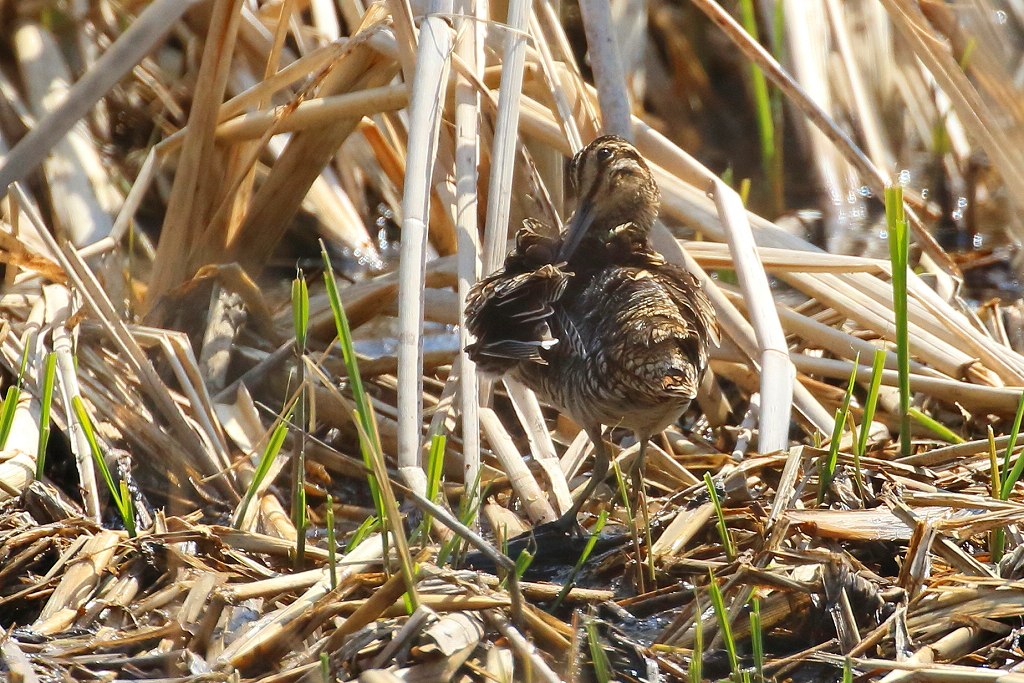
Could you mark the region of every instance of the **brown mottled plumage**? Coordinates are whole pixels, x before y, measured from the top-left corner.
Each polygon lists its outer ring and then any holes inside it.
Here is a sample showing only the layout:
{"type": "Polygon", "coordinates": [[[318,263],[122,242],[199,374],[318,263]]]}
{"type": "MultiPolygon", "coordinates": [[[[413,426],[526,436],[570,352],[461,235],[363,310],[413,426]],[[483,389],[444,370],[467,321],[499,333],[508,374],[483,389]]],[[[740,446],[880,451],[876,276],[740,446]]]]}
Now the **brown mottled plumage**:
{"type": "Polygon", "coordinates": [[[466,306],[467,328],[478,340],[466,350],[485,372],[510,375],[534,390],[541,398],[565,411],[585,429],[595,445],[596,457],[591,482],[561,522],[574,527],[577,511],[608,472],[609,453],[601,437],[601,424],[633,428],[641,447],[632,475],[637,492],[647,439],[676,421],[695,397],[708,361],[709,342],[719,339],[712,306],[695,278],[685,270],[665,261],[651,246],[647,237],[658,212],[659,190],[646,163],[632,145],[614,135],[595,139],[573,158],[570,175],[580,200],[566,232],[557,238],[543,236],[536,222],[527,220],[502,268],[477,283],[469,294],[466,306]]]}

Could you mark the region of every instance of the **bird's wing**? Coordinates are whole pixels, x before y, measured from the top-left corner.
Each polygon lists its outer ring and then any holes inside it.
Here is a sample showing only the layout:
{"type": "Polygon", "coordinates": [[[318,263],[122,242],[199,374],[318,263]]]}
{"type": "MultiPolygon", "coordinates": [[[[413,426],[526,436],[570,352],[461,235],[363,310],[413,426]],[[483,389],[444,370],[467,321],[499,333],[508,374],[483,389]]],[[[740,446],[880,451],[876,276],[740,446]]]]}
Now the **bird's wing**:
{"type": "Polygon", "coordinates": [[[465,348],[469,355],[484,371],[499,374],[507,372],[519,361],[545,363],[541,352],[554,346],[558,341],[552,336],[549,321],[554,312],[552,305],[563,295],[570,275],[561,269],[561,264],[547,263],[557,252],[551,239],[543,237],[527,226],[517,236],[517,246],[506,259],[504,266],[472,287],[466,301],[466,328],[477,340],[465,348]]]}

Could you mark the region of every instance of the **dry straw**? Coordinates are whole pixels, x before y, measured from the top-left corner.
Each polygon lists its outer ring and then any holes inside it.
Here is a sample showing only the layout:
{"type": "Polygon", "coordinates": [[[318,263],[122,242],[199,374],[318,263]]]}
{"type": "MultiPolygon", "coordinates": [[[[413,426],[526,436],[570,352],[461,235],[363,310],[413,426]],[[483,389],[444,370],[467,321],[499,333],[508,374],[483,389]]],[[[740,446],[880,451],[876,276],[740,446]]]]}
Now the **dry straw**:
{"type": "MultiPolygon", "coordinates": [[[[657,670],[667,679],[714,672],[695,655],[764,643],[766,677],[839,677],[847,665],[865,679],[1014,680],[1013,621],[1023,610],[1020,487],[999,490],[1024,456],[1007,433],[1024,386],[1020,306],[1009,300],[978,309],[964,300],[1004,258],[1007,233],[1020,236],[1022,109],[1017,72],[1024,14],[995,4],[784,2],[756,16],[759,43],[716,0],[693,0],[699,13],[654,0],[639,23],[618,3],[583,0],[578,19],[549,2],[261,2],[98,2],[79,15],[15,2],[0,37],[16,71],[0,77],[2,143],[0,253],[6,269],[0,344],[12,429],[0,455],[0,608],[46,640],[2,622],[1,664],[22,680],[108,675],[114,665],[139,678],[235,677],[245,681],[493,678],[573,681],[605,651],[610,678],[657,670]],[[497,268],[522,217],[564,221],[574,206],[563,172],[569,156],[602,131],[628,136],[649,162],[664,199],[654,246],[697,277],[715,306],[722,333],[697,410],[653,441],[646,476],[650,530],[622,546],[613,535],[630,521],[603,486],[584,510],[609,513],[605,536],[556,610],[561,583],[517,573],[547,567],[552,544],[577,563],[575,540],[503,542],[559,516],[590,472],[591,443],[578,427],[515,382],[483,382],[466,356],[463,300],[477,278],[497,268]],[[968,441],[950,446],[914,425],[909,456],[892,444],[900,419],[892,269],[874,237],[877,196],[904,167],[914,168],[904,197],[914,245],[906,284],[911,406],[968,441]],[[340,288],[380,446],[379,458],[361,459],[350,373],[338,353],[329,298],[312,277],[306,349],[297,351],[284,287],[320,238],[327,243],[340,288]],[[313,529],[297,571],[285,454],[256,489],[240,529],[227,526],[253,478],[252,457],[293,395],[300,366],[309,388],[311,424],[288,427],[306,445],[305,496],[313,529]],[[786,143],[782,179],[760,178],[753,108],[742,86],[724,90],[709,74],[742,84],[754,68],[765,74],[770,122],[786,143]],[[72,404],[86,405],[105,463],[139,510],[139,539],[119,532],[72,404]],[[58,368],[43,481],[36,481],[44,362],[52,350],[58,368]],[[778,215],[767,196],[822,210],[829,235],[812,240],[792,215],[778,215]],[[948,223],[978,231],[988,252],[948,253],[932,229],[948,223]],[[446,436],[439,495],[428,501],[423,435],[446,436]],[[838,407],[852,430],[833,444],[828,486],[817,479],[838,407]],[[368,467],[385,488],[385,520],[367,491],[368,467]],[[328,499],[339,547],[325,548],[328,499]],[[721,595],[712,614],[711,574],[721,595]],[[709,474],[720,509],[706,497],[709,474]],[[747,618],[756,596],[761,619],[747,618]]],[[[621,429],[606,435],[622,468],[638,451],[621,429]]]]}

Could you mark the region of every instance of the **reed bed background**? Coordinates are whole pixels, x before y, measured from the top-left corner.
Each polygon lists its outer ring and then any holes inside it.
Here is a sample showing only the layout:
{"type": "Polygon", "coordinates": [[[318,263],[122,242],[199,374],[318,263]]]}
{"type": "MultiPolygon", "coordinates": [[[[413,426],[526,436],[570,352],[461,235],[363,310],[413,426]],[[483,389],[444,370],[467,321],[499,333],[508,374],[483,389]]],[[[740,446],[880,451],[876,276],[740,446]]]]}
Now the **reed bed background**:
{"type": "MultiPolygon", "coordinates": [[[[1024,4],[885,0],[512,2],[310,0],[0,2],[0,253],[5,266],[0,347],[6,400],[0,413],[0,669],[9,680],[98,679],[314,681],[329,680],[1024,680],[1019,636],[1024,610],[1024,503],[1021,498],[1024,335],[1016,245],[1024,235],[1024,4]],[[651,163],[664,198],[655,246],[699,277],[713,300],[723,333],[698,407],[658,439],[648,458],[646,510],[631,510],[620,474],[587,506],[589,538],[508,542],[563,512],[588,474],[591,445],[578,427],[514,383],[480,378],[466,356],[461,303],[474,280],[499,265],[523,217],[559,224],[574,208],[564,171],[570,155],[602,131],[628,136],[651,163]]],[[[629,435],[611,430],[619,473],[637,453],[629,435]]]]}

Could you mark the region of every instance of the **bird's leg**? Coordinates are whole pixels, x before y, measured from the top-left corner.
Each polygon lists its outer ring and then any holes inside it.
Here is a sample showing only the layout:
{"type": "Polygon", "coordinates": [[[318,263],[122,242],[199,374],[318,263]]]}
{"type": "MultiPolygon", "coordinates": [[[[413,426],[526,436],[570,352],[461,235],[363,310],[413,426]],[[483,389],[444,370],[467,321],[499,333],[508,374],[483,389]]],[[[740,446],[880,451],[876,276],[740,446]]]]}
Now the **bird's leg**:
{"type": "Polygon", "coordinates": [[[592,425],[584,428],[594,445],[595,455],[591,478],[583,492],[575,499],[572,507],[555,522],[558,527],[567,533],[580,533],[581,529],[577,520],[577,516],[582,506],[592,495],[596,489],[605,478],[609,469],[610,459],[608,448],[603,439],[600,425],[592,425]]]}
{"type": "Polygon", "coordinates": [[[630,468],[630,474],[633,491],[634,511],[638,510],[643,501],[644,485],[644,469],[647,445],[650,438],[649,435],[638,433],[635,434],[638,441],[638,452],[630,468]]]}

